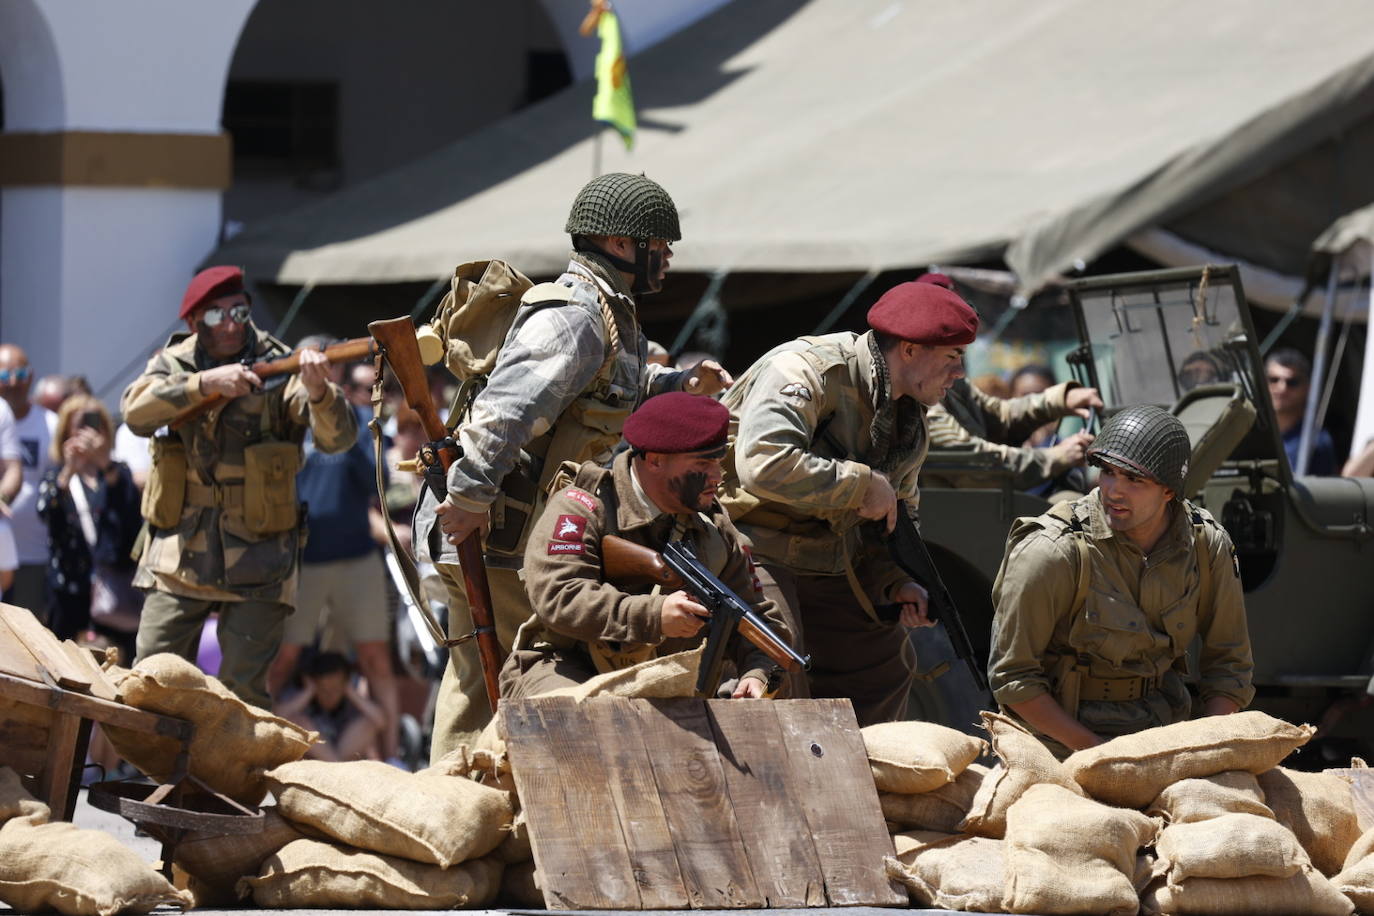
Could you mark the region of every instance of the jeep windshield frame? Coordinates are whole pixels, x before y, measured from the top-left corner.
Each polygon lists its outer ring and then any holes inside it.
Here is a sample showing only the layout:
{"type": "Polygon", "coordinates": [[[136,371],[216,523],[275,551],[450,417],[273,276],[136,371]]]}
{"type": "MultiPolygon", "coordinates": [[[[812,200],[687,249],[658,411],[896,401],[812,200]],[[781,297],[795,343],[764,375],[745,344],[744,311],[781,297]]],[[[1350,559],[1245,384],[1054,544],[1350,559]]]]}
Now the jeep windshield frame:
{"type": "MultiPolygon", "coordinates": [[[[1099,389],[1108,415],[1127,405],[1147,403],[1170,409],[1191,389],[1208,384],[1234,384],[1256,408],[1256,425],[1273,448],[1265,448],[1270,457],[1283,455],[1256,341],[1254,328],[1237,269],[1231,265],[1202,266],[1083,278],[1066,284],[1079,332],[1080,346],[1068,359],[1076,380],[1099,389]]],[[[1288,478],[1286,460],[1278,462],[1280,477],[1288,478]]]]}

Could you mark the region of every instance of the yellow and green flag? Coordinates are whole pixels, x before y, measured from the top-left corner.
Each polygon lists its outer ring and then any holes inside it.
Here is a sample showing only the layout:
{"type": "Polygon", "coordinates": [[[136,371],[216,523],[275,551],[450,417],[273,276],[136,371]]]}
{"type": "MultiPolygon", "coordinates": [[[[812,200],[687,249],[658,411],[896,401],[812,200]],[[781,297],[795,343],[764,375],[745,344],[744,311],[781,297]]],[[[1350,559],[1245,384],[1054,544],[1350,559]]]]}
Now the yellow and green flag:
{"type": "Polygon", "coordinates": [[[607,7],[602,7],[596,24],[601,46],[595,62],[597,89],[593,102],[592,116],[595,120],[608,124],[620,133],[627,149],[632,149],[636,127],[636,117],[618,19],[614,12],[607,7]]]}

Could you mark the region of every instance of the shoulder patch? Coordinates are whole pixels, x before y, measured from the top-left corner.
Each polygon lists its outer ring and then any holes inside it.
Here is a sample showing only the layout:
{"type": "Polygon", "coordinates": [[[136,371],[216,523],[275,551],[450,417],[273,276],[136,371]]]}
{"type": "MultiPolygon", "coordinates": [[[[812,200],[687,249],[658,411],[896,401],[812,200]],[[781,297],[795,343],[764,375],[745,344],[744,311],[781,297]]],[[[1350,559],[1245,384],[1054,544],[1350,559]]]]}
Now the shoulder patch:
{"type": "Polygon", "coordinates": [[[780,393],[784,396],[796,397],[800,399],[808,402],[813,400],[812,392],[809,387],[800,383],[793,382],[785,385],[781,388],[780,393]]]}
{"type": "Polygon", "coordinates": [[[582,505],[589,511],[595,512],[599,506],[598,500],[583,490],[576,487],[570,487],[563,491],[562,495],[567,498],[582,505]]]}
{"type": "Polygon", "coordinates": [[[547,549],[547,554],[551,556],[563,554],[574,554],[581,555],[585,554],[585,545],[579,542],[575,543],[555,540],[548,542],[547,549]]]}
{"type": "Polygon", "coordinates": [[[581,543],[586,528],[587,519],[581,516],[564,514],[558,517],[553,536],[555,540],[581,543]]]}
{"type": "Polygon", "coordinates": [[[553,282],[543,282],[535,285],[528,289],[520,299],[523,304],[541,303],[553,301],[561,301],[566,302],[570,300],[574,291],[569,287],[553,282]]]}

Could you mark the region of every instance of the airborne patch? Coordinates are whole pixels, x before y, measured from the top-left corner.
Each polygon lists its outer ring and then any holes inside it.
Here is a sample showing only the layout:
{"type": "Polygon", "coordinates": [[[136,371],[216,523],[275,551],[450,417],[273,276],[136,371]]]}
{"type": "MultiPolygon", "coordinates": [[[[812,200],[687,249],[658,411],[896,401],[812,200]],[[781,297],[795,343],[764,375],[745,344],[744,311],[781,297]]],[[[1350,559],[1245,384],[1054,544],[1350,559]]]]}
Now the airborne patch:
{"type": "Polygon", "coordinates": [[[780,393],[784,396],[793,396],[806,401],[813,400],[811,391],[808,387],[800,383],[794,382],[787,384],[780,389],[780,393]]]}
{"type": "Polygon", "coordinates": [[[594,512],[598,507],[598,502],[591,496],[581,489],[574,487],[570,487],[564,491],[562,495],[567,498],[579,503],[589,510],[594,512]]]}
{"type": "Polygon", "coordinates": [[[584,517],[564,514],[558,517],[553,536],[557,541],[581,542],[584,534],[587,521],[584,517]]]}
{"type": "Polygon", "coordinates": [[[563,541],[550,541],[547,546],[547,554],[551,556],[563,554],[578,554],[580,555],[585,553],[585,545],[579,542],[575,543],[563,541]]]}

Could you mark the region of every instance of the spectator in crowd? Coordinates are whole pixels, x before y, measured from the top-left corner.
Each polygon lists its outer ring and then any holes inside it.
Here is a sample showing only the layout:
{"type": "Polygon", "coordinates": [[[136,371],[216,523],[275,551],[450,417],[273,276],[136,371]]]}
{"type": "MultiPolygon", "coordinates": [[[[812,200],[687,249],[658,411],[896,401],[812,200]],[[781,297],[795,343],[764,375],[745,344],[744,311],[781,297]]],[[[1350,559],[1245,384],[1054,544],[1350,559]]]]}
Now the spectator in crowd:
{"type": "Polygon", "coordinates": [[[7,597],[8,602],[30,609],[41,616],[48,604],[45,592],[45,572],[48,560],[48,530],[38,515],[36,505],[39,482],[53,465],[50,455],[50,447],[57,421],[56,416],[50,409],[30,401],[33,372],[24,350],[14,345],[0,345],[0,396],[13,414],[22,459],[22,481],[17,493],[0,492],[9,504],[11,523],[19,561],[14,584],[7,597]]]}
{"type": "MultiPolygon", "coordinates": [[[[1056,385],[1057,381],[1053,372],[1048,366],[1033,363],[1022,366],[1013,373],[1009,381],[1010,393],[1008,397],[1017,398],[1040,393],[1056,385]]],[[[1059,440],[1058,433],[1059,421],[1055,420],[1045,424],[1032,432],[1022,445],[1031,448],[1047,448],[1057,444],[1059,440]]]]}
{"type": "Polygon", "coordinates": [[[72,392],[69,380],[65,376],[53,374],[38,379],[33,388],[33,402],[55,413],[59,410],[63,402],[72,392]]]}
{"type": "Polygon", "coordinates": [[[1011,389],[1007,382],[997,373],[985,373],[970,379],[970,383],[985,394],[1000,399],[1009,399],[1011,389]]]}
{"type": "Polygon", "coordinates": [[[111,459],[113,424],[101,401],[87,395],[76,395],[66,400],[57,416],[57,434],[50,447],[52,463],[37,487],[36,510],[46,528],[49,626],[60,639],[72,638],[90,628],[120,646],[126,660],[132,658],[142,596],[131,586],[135,565],[130,554],[142,524],[138,493],[127,466],[111,459]]]}
{"type": "MultiPolygon", "coordinates": [[[[350,405],[358,419],[359,436],[350,449],[332,454],[319,451],[308,433],[304,443],[305,461],[297,476],[298,497],[306,506],[310,535],[301,558],[296,609],[288,618],[282,643],[269,675],[269,685],[275,695],[295,668],[304,648],[314,643],[327,626],[335,638],[346,639],[354,646],[362,674],[386,713],[386,727],[381,738],[386,757],[396,756],[399,697],[392,667],[386,572],[377,544],[372,514],[378,512],[372,448],[366,426],[371,408],[350,405]]],[[[320,349],[334,342],[322,336],[302,339],[300,349],[320,349]]],[[[343,367],[330,366],[331,381],[342,383],[343,367]]]]}
{"type": "Polygon", "coordinates": [[[346,397],[351,404],[366,411],[366,418],[370,420],[372,413],[371,391],[376,377],[376,370],[372,364],[364,362],[360,362],[350,365],[346,370],[343,385],[346,397]]]}
{"type": "Polygon", "coordinates": [[[315,656],[302,671],[303,688],[288,699],[275,705],[274,711],[280,716],[318,733],[322,742],[312,746],[305,754],[309,758],[333,762],[366,759],[387,724],[385,713],[374,703],[359,692],[352,680],[350,666],[345,656],[332,652],[323,652],[315,656]]]}
{"type": "Polygon", "coordinates": [[[671,364],[671,356],[666,348],[662,345],[650,339],[647,343],[647,355],[646,362],[652,364],[660,365],[665,367],[671,364]]]}
{"type": "MultiPolygon", "coordinates": [[[[411,549],[411,529],[410,522],[419,499],[423,480],[418,474],[397,472],[390,474],[386,491],[386,511],[393,523],[398,539],[407,550],[411,549]]],[[[394,415],[395,433],[385,457],[388,469],[395,469],[400,462],[414,460],[425,439],[418,413],[402,404],[394,415]]]]}
{"type": "MultiPolygon", "coordinates": [[[[1311,364],[1307,357],[1294,348],[1286,347],[1272,351],[1265,360],[1265,371],[1271,399],[1291,469],[1296,473],[1299,465],[1299,450],[1311,379],[1311,364]]],[[[1323,428],[1315,429],[1314,442],[1306,473],[1315,476],[1329,476],[1337,473],[1334,443],[1328,431],[1323,428]]]]}

